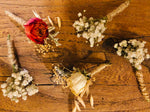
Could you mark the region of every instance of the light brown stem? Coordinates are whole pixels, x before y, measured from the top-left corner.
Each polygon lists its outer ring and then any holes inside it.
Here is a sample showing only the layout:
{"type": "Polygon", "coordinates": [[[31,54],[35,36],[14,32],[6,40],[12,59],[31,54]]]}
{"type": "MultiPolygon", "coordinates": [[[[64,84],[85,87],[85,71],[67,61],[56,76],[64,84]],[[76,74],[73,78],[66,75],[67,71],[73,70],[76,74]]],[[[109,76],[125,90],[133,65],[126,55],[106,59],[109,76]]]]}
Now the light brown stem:
{"type": "Polygon", "coordinates": [[[5,14],[10,17],[10,18],[16,22],[20,25],[22,26],[23,29],[24,27],[24,23],[25,25],[26,21],[19,17],[9,11],[5,11],[5,14]]]}
{"type": "Polygon", "coordinates": [[[101,64],[92,71],[90,73],[92,78],[94,76],[92,75],[96,75],[95,74],[100,72],[102,70],[108,66],[110,66],[110,64],[108,64],[104,63],[106,64],[101,64]]]}
{"type": "Polygon", "coordinates": [[[108,22],[112,21],[112,20],[115,16],[123,11],[129,6],[130,2],[130,0],[128,0],[123,3],[118,7],[114,10],[108,14],[107,14],[106,18],[107,16],[107,20],[108,22]]]}
{"type": "Polygon", "coordinates": [[[18,65],[18,64],[15,54],[13,41],[10,39],[10,36],[8,36],[7,41],[8,51],[8,55],[10,62],[13,67],[14,72],[15,71],[18,71],[19,70],[18,65]]]}
{"type": "Polygon", "coordinates": [[[143,76],[142,72],[138,71],[136,71],[136,75],[138,83],[139,83],[139,87],[142,94],[146,101],[150,102],[150,99],[148,91],[147,93],[146,85],[145,85],[143,76]]]}

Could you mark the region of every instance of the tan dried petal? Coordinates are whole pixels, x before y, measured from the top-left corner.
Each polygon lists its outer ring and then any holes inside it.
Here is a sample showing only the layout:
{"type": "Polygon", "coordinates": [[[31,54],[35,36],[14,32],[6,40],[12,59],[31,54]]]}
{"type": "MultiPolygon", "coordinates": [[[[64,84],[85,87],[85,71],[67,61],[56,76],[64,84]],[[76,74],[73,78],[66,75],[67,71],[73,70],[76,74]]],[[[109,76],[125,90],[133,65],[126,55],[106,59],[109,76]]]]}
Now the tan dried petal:
{"type": "Polygon", "coordinates": [[[72,112],[76,112],[77,109],[76,106],[75,106],[72,111],[72,112]]]}
{"type": "Polygon", "coordinates": [[[78,96],[77,98],[80,103],[81,103],[84,108],[86,108],[86,106],[82,98],[78,96]]]}
{"type": "Polygon", "coordinates": [[[58,23],[58,27],[61,28],[61,21],[60,17],[56,17],[58,23]]]}
{"type": "Polygon", "coordinates": [[[92,108],[94,108],[94,100],[92,94],[90,97],[90,103],[92,108]]]}
{"type": "Polygon", "coordinates": [[[75,99],[75,107],[76,107],[78,111],[82,111],[81,110],[77,101],[75,99]]]}
{"type": "Polygon", "coordinates": [[[54,26],[54,24],[50,17],[48,15],[48,19],[51,25],[54,26]]]}
{"type": "Polygon", "coordinates": [[[35,17],[40,18],[41,19],[40,15],[34,10],[32,10],[33,13],[35,17]]]}

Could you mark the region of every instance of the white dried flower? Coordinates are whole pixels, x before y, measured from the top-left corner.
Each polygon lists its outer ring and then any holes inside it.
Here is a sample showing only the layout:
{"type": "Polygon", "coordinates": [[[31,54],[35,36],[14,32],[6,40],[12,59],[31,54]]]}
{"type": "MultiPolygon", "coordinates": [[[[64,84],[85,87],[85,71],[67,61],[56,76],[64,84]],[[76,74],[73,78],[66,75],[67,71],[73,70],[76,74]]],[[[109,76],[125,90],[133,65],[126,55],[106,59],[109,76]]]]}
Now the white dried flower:
{"type": "Polygon", "coordinates": [[[21,71],[16,73],[12,73],[12,76],[7,78],[6,83],[2,84],[1,86],[4,97],[5,96],[9,97],[11,100],[16,102],[17,104],[19,101],[18,97],[19,99],[21,96],[23,100],[26,100],[27,98],[27,94],[31,96],[32,95],[33,95],[38,92],[38,88],[32,83],[33,78],[29,75],[28,71],[24,69],[24,70],[21,71]],[[30,86],[29,84],[30,82],[30,86]]]}
{"type": "Polygon", "coordinates": [[[6,88],[7,84],[8,83],[3,83],[2,85],[1,83],[1,88],[6,88]]]}
{"type": "Polygon", "coordinates": [[[146,43],[145,41],[142,42],[135,39],[132,39],[128,41],[124,40],[122,42],[118,43],[115,44],[114,47],[115,48],[117,49],[117,55],[122,56],[125,58],[127,58],[132,65],[133,66],[137,69],[140,70],[142,69],[141,63],[145,60],[143,59],[149,59],[150,57],[150,55],[148,53],[148,49],[144,48],[144,47],[146,43]]]}
{"type": "Polygon", "coordinates": [[[82,15],[82,13],[80,11],[78,14],[78,17],[81,17],[82,15]]]}
{"type": "Polygon", "coordinates": [[[89,40],[90,44],[90,47],[94,47],[94,44],[98,42],[102,41],[102,40],[104,37],[105,36],[101,34],[106,30],[105,24],[106,22],[107,21],[102,19],[96,20],[92,17],[91,16],[88,20],[87,17],[83,16],[82,17],[82,13],[78,13],[79,20],[76,20],[73,25],[73,26],[76,30],[77,34],[77,37],[80,37],[82,34],[82,37],[88,40],[89,40]]]}

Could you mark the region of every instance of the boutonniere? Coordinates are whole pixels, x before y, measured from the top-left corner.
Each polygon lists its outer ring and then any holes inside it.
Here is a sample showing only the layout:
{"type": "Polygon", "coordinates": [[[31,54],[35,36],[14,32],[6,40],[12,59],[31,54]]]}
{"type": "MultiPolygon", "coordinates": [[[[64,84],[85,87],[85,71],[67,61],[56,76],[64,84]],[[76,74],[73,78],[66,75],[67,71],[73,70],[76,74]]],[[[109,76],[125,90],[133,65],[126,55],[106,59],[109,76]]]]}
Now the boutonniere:
{"type": "MultiPolygon", "coordinates": [[[[43,54],[45,54],[52,50],[53,50],[53,44],[54,42],[56,46],[60,46],[61,44],[58,42],[59,38],[55,38],[59,33],[59,31],[55,31],[55,27],[53,22],[49,16],[48,16],[45,18],[41,18],[39,14],[35,11],[33,11],[33,13],[35,17],[36,18],[32,18],[27,21],[27,22],[21,18],[15,15],[9,11],[5,11],[6,15],[8,15],[11,19],[15,21],[21,26],[22,26],[23,29],[24,27],[25,33],[29,39],[35,43],[36,49],[37,52],[43,54]],[[52,33],[52,31],[56,32],[54,33],[52,33]]],[[[61,27],[61,19],[58,17],[56,17],[58,25],[59,30],[61,27]]]]}
{"type": "MultiPolygon", "coordinates": [[[[105,36],[103,35],[106,29],[107,29],[106,26],[107,23],[112,21],[112,20],[116,15],[120,13],[128,7],[130,3],[130,0],[128,0],[126,1],[120,5],[117,9],[113,10],[112,12],[108,14],[104,17],[100,19],[95,19],[92,17],[88,18],[81,13],[82,12],[78,13],[79,20],[76,20],[73,25],[74,29],[75,28],[78,39],[80,37],[82,37],[88,40],[90,44],[90,47],[94,47],[94,44],[97,44],[97,46],[100,45],[96,43],[103,41],[102,40],[105,36]]],[[[86,10],[82,11],[85,12],[86,12],[86,10]]]]}
{"type": "Polygon", "coordinates": [[[92,94],[90,92],[89,88],[93,83],[95,80],[95,79],[94,75],[98,73],[104,69],[105,68],[111,65],[109,64],[111,63],[105,63],[101,64],[93,70],[90,72],[86,72],[84,69],[83,71],[77,68],[73,68],[73,70],[70,70],[64,67],[60,66],[54,66],[53,73],[54,73],[53,76],[53,80],[56,84],[60,84],[64,87],[62,88],[69,88],[71,91],[75,96],[74,105],[75,105],[72,111],[72,112],[76,112],[76,110],[81,111],[80,107],[79,106],[79,102],[85,109],[86,107],[86,106],[82,98],[84,95],[85,93],[88,97],[90,94],[90,103],[92,108],[94,108],[94,100],[92,94]]]}
{"type": "Polygon", "coordinates": [[[150,101],[150,99],[148,91],[147,93],[146,84],[145,86],[143,75],[141,71],[142,67],[141,65],[144,60],[146,59],[150,59],[150,55],[148,53],[148,49],[146,48],[144,48],[146,43],[145,41],[139,41],[135,39],[132,39],[128,41],[126,40],[124,40],[119,43],[116,43],[114,46],[114,47],[117,51],[116,50],[117,55],[122,56],[127,59],[128,59],[131,64],[132,64],[133,68],[135,68],[136,72],[136,75],[140,90],[146,101],[147,100],[149,103],[150,101]]]}
{"type": "Polygon", "coordinates": [[[27,99],[27,95],[31,96],[37,93],[38,92],[38,88],[33,81],[32,75],[31,77],[28,71],[29,70],[24,69],[20,67],[19,67],[17,58],[16,57],[14,48],[13,44],[14,44],[12,40],[11,40],[9,35],[7,40],[8,52],[8,57],[10,61],[13,71],[13,72],[10,77],[7,78],[6,83],[1,84],[2,91],[4,96],[5,96],[11,99],[11,101],[15,101],[17,103],[19,102],[19,98],[23,98],[21,99],[25,100],[27,99]]]}

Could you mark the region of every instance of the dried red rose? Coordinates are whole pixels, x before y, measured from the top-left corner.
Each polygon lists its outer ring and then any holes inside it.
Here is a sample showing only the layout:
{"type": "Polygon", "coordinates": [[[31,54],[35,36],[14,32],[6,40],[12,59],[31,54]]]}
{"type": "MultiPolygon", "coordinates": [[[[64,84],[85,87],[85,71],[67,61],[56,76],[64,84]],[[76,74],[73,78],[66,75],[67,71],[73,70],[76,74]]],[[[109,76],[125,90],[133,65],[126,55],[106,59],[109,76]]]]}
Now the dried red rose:
{"type": "Polygon", "coordinates": [[[24,25],[25,29],[25,34],[26,32],[27,37],[33,41],[38,44],[44,44],[44,39],[48,37],[48,27],[46,23],[41,19],[37,18],[33,18],[31,19],[24,25]]]}

